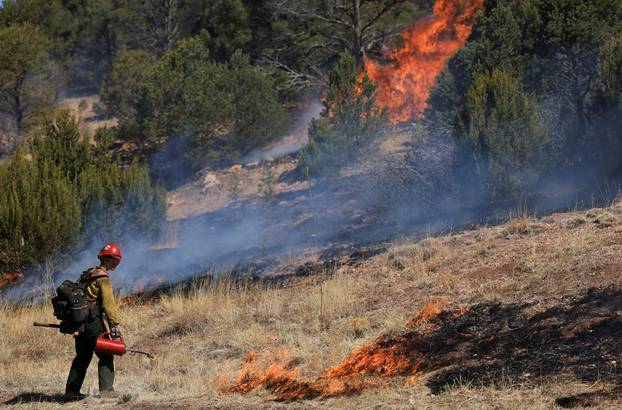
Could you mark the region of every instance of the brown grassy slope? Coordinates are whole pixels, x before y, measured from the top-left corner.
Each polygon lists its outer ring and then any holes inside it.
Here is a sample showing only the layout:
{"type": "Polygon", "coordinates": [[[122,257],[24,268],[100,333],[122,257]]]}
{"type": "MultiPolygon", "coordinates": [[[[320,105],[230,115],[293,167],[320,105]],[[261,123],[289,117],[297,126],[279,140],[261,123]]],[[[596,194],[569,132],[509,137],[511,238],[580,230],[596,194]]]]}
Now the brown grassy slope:
{"type": "Polygon", "coordinates": [[[90,96],[66,98],[60,102],[59,106],[70,110],[71,112],[79,122],[82,129],[86,131],[92,137],[97,129],[103,127],[111,127],[117,125],[117,119],[115,118],[105,119],[99,118],[94,109],[97,104],[99,104],[100,100],[98,95],[88,95],[90,96]]]}
{"type": "MultiPolygon", "coordinates": [[[[226,208],[236,201],[247,201],[255,199],[270,199],[282,194],[308,191],[310,183],[318,182],[304,179],[293,181],[284,181],[283,176],[294,171],[298,165],[297,159],[292,156],[286,156],[281,158],[271,159],[245,164],[237,164],[221,169],[206,169],[200,172],[195,179],[168,193],[168,221],[183,219],[226,208]]],[[[345,168],[341,172],[341,178],[344,179],[355,174],[370,172],[377,172],[379,159],[389,158],[393,161],[402,157],[408,145],[418,135],[417,128],[398,130],[392,129],[384,135],[370,151],[374,154],[368,158],[364,158],[361,162],[345,168]]]]}
{"type": "MultiPolygon", "coordinates": [[[[225,282],[209,289],[199,286],[191,294],[169,296],[154,304],[127,306],[122,311],[127,344],[155,352],[160,359],[153,363],[141,357],[127,356],[117,359],[117,389],[138,395],[123,406],[135,408],[232,408],[323,407],[346,408],[554,408],[556,398],[584,393],[576,398],[604,408],[613,406],[618,395],[608,393],[616,383],[617,359],[604,358],[597,376],[588,378],[570,370],[551,372],[540,378],[530,372],[513,373],[511,359],[489,373],[477,367],[478,358],[447,354],[436,364],[428,363],[429,370],[410,387],[404,377],[393,377],[380,385],[346,397],[281,404],[272,401],[276,396],[261,388],[244,395],[220,393],[232,385],[248,352],[280,352],[296,360],[301,379],[312,379],[347,356],[354,349],[372,341],[380,334],[408,335],[405,323],[433,297],[443,297],[449,307],[495,301],[507,304],[530,302],[520,313],[529,315],[567,306],[572,296],[583,297],[590,287],[618,286],[622,251],[622,204],[610,208],[554,215],[538,220],[526,217],[512,218],[507,224],[417,241],[406,238],[390,245],[388,251],[354,266],[345,265],[330,274],[305,278],[285,288],[246,287],[240,290],[225,282]],[[447,376],[455,366],[472,365],[464,378],[447,376]],[[440,394],[430,395],[433,380],[451,380],[440,394]]],[[[62,391],[72,356],[72,339],[51,330],[31,328],[32,321],[52,321],[51,309],[47,306],[15,309],[0,307],[0,326],[4,332],[0,340],[0,397],[8,405],[20,398],[43,400],[14,406],[18,408],[61,408],[60,404],[46,402],[62,391]]],[[[592,332],[603,321],[583,320],[577,325],[572,317],[554,314],[553,326],[563,330],[560,340],[592,332]]],[[[82,408],[116,406],[116,402],[92,399],[62,408],[82,408]]],[[[82,392],[96,394],[96,366],[92,365],[82,392]]],[[[506,324],[495,330],[513,337],[516,325],[506,324]]],[[[463,331],[461,344],[477,337],[463,331]]],[[[528,355],[536,355],[542,349],[526,346],[528,355]]],[[[618,314],[599,307],[604,317],[618,314]]],[[[551,336],[538,330],[535,338],[551,336]]],[[[519,358],[520,351],[507,352],[519,358]]]]}

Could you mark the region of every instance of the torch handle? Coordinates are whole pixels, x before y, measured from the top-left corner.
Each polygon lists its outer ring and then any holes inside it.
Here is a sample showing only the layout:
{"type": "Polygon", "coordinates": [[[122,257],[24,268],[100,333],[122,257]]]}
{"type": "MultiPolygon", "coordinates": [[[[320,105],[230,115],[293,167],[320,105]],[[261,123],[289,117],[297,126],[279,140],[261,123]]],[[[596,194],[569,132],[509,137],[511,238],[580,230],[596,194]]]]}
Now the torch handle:
{"type": "Polygon", "coordinates": [[[38,327],[59,328],[60,328],[60,324],[52,324],[48,323],[35,322],[34,321],[33,326],[38,327]]]}

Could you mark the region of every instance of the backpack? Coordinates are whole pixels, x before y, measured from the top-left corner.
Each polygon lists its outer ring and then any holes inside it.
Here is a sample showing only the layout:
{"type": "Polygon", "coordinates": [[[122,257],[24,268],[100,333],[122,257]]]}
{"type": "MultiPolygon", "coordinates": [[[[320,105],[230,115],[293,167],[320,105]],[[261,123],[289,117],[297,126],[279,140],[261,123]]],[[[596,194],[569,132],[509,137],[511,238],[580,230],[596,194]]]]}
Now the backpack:
{"type": "Polygon", "coordinates": [[[92,316],[91,313],[97,307],[93,303],[89,303],[86,299],[86,287],[90,281],[102,276],[103,275],[92,275],[93,269],[89,269],[82,274],[78,282],[66,280],[56,289],[57,295],[53,297],[51,301],[53,306],[54,316],[62,322],[70,323],[75,325],[79,325],[85,322],[92,316]]]}
{"type": "Polygon", "coordinates": [[[62,322],[69,322],[75,324],[81,324],[89,319],[89,304],[86,300],[85,287],[85,283],[80,281],[76,282],[66,280],[56,289],[57,295],[51,299],[54,312],[54,316],[62,322]]]}

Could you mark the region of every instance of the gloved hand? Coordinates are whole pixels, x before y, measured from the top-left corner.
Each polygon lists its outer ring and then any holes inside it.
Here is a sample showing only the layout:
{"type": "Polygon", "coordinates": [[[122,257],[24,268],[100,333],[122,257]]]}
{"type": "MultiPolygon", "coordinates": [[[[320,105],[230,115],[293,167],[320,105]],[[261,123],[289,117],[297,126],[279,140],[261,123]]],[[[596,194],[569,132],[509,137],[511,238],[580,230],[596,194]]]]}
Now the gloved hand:
{"type": "Polygon", "coordinates": [[[110,325],[110,336],[112,340],[118,340],[122,338],[122,335],[117,325],[110,325]]]}

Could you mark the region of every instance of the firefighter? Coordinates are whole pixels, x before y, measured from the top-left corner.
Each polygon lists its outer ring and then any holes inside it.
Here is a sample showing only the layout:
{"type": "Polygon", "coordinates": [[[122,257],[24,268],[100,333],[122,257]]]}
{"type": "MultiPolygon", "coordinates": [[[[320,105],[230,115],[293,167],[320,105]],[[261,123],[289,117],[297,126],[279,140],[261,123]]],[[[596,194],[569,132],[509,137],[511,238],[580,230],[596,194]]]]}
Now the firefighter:
{"type": "Polygon", "coordinates": [[[113,398],[120,397],[120,394],[113,389],[114,377],[114,364],[112,355],[95,352],[96,341],[98,336],[105,331],[104,319],[108,324],[111,338],[117,340],[121,338],[121,333],[118,327],[119,323],[118,311],[111,284],[109,273],[115,270],[121,260],[121,251],[117,245],[111,243],[104,246],[97,255],[100,262],[99,266],[85,271],[80,278],[81,282],[85,283],[85,294],[90,306],[89,318],[83,329],[75,338],[75,345],[76,355],[74,359],[68,376],[65,393],[65,399],[69,401],[82,399],[86,397],[80,391],[89,365],[94,352],[98,357],[98,374],[100,398],[113,398]]]}

